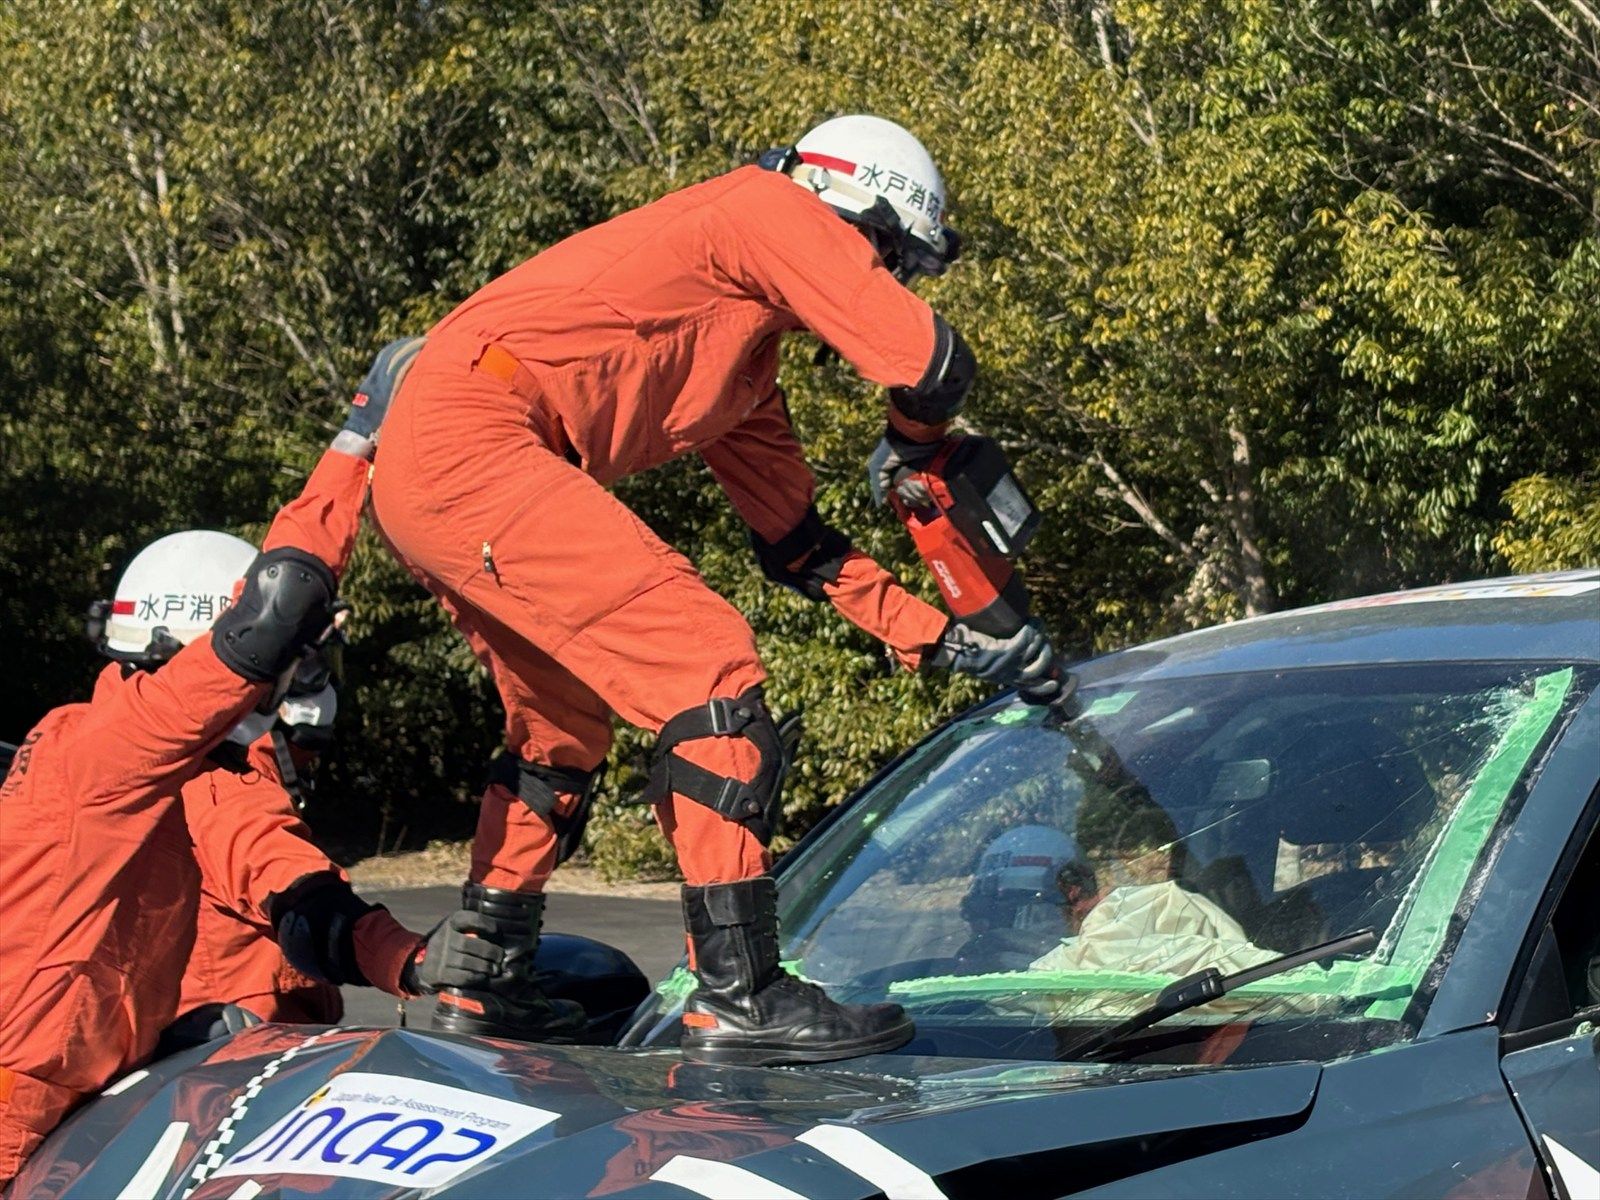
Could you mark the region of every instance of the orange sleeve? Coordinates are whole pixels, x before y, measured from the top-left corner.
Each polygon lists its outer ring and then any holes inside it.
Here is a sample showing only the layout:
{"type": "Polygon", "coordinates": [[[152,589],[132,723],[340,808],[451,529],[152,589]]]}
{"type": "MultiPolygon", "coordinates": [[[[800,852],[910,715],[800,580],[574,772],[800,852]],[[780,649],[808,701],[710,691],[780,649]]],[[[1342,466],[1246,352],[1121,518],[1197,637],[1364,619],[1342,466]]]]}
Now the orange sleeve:
{"type": "Polygon", "coordinates": [[[824,589],[834,608],[850,622],[888,645],[903,668],[914,671],[921,665],[923,653],[941,636],[949,621],[945,613],[908,592],[891,573],[862,551],[853,551],[845,560],[837,581],[825,585],[824,589]]]}
{"type": "MultiPolygon", "coordinates": [[[[701,450],[701,455],[747,525],[763,540],[774,543],[798,527],[814,500],[814,480],[787,414],[781,390],[776,389],[741,426],[701,450]]],[[[920,663],[921,652],[942,634],[948,619],[942,612],[907,592],[890,573],[863,552],[854,549],[845,559],[838,580],[823,587],[834,608],[848,621],[890,646],[902,666],[914,671],[920,663]]]]}
{"type": "MultiPolygon", "coordinates": [[[[186,646],[156,672],[138,672],[94,704],[78,727],[72,771],[83,804],[147,806],[159,798],[148,790],[196,761],[266,693],[266,685],[242,679],[218,659],[207,636],[186,646]]],[[[352,552],[367,488],[369,465],[365,460],[332,450],[325,452],[301,494],[277,514],[264,545],[268,549],[291,545],[310,552],[341,574],[352,552]]]]}
{"type": "Polygon", "coordinates": [[[424,939],[403,925],[381,905],[357,920],[353,931],[354,953],[363,973],[372,986],[397,997],[412,998],[413,994],[402,986],[405,967],[411,961],[424,939]]]}
{"type": "Polygon", "coordinates": [[[263,544],[263,551],[289,546],[307,551],[329,565],[337,576],[343,574],[353,550],[370,479],[370,463],[366,460],[332,449],[325,451],[298,497],[278,512],[263,544]]]}
{"type": "Polygon", "coordinates": [[[736,429],[700,449],[701,456],[746,524],[758,535],[769,542],[778,540],[798,525],[814,500],[815,481],[788,416],[782,389],[775,388],[736,429]]]}
{"type": "Polygon", "coordinates": [[[724,259],[723,267],[737,284],[788,311],[850,363],[864,378],[886,387],[915,387],[928,371],[936,342],[931,308],[892,276],[864,236],[811,193],[780,174],[751,167],[747,183],[728,192],[722,208],[724,227],[713,253],[724,259]]]}
{"type": "MultiPolygon", "coordinates": [[[[348,883],[348,874],[315,846],[288,793],[273,772],[257,768],[271,760],[270,742],[264,739],[250,747],[251,768],[241,774],[216,767],[183,791],[185,814],[206,889],[243,920],[270,927],[269,900],[310,875],[328,875],[348,883]]],[[[422,939],[380,907],[359,918],[354,929],[354,948],[358,964],[371,984],[392,995],[402,996],[401,973],[422,939]]]]}
{"type": "Polygon", "coordinates": [[[156,672],[137,672],[93,705],[76,728],[69,770],[82,805],[142,808],[161,801],[156,785],[191,765],[266,693],[266,685],[242,679],[219,660],[206,636],[186,646],[156,672]]]}
{"type": "Polygon", "coordinates": [[[347,880],[345,873],[312,843],[309,829],[298,816],[291,798],[274,775],[253,768],[241,773],[219,768],[208,770],[204,787],[191,785],[184,790],[185,812],[197,858],[208,890],[232,911],[252,923],[269,925],[268,900],[310,874],[331,874],[347,880]]]}

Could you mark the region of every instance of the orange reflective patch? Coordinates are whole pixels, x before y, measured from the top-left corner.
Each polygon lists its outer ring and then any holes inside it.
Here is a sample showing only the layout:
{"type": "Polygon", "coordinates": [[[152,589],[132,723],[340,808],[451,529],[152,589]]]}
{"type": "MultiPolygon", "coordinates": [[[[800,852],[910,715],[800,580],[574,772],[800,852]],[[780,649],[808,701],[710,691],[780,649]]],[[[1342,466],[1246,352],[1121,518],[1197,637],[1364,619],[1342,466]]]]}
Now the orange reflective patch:
{"type": "Polygon", "coordinates": [[[696,1012],[685,1012],[682,1018],[682,1023],[686,1026],[694,1028],[717,1028],[719,1023],[715,1017],[709,1014],[696,1012]]]}
{"type": "Polygon", "coordinates": [[[482,1015],[485,1011],[485,1005],[480,1001],[467,997],[448,992],[441,992],[438,997],[440,1003],[456,1007],[475,1014],[482,1015]]]}
{"type": "Polygon", "coordinates": [[[15,1084],[16,1074],[11,1069],[0,1066],[0,1105],[9,1102],[15,1084]]]}
{"type": "Polygon", "coordinates": [[[474,368],[497,378],[508,385],[513,383],[522,365],[517,358],[498,343],[491,343],[485,347],[474,364],[474,368]]]}

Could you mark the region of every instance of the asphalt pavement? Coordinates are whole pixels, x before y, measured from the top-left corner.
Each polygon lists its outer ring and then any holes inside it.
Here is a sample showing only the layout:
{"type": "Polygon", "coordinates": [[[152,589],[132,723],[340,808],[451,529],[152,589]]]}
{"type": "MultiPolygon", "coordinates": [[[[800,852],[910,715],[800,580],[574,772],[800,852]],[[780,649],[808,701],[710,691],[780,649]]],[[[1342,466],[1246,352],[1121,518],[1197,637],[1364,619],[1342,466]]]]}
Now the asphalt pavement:
{"type": "MultiPolygon", "coordinates": [[[[544,930],[577,934],[601,940],[627,953],[653,984],[665,975],[683,955],[682,913],[676,901],[555,892],[547,898],[544,930]]],[[[386,905],[401,922],[422,933],[459,905],[459,887],[428,887],[382,891],[363,891],[364,898],[386,905]]],[[[374,988],[343,988],[347,1024],[397,1026],[401,1003],[374,988]]],[[[406,1003],[408,1024],[426,1026],[432,1000],[423,999],[406,1003]]]]}

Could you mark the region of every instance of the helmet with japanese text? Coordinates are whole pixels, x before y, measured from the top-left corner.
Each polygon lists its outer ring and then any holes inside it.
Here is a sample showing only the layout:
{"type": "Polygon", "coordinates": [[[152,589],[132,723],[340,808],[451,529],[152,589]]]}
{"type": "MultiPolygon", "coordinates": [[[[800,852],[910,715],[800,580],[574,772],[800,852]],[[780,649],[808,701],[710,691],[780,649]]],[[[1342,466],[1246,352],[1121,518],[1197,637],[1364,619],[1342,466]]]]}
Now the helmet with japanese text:
{"type": "Polygon", "coordinates": [[[870,236],[890,270],[905,283],[918,275],[939,275],[957,258],[961,242],[957,234],[944,223],[947,200],[943,178],[923,144],[900,124],[878,117],[859,114],[835,117],[811,129],[792,147],[770,152],[761,163],[784,172],[870,236]]]}
{"type": "Polygon", "coordinates": [[[163,536],[140,551],[124,570],[111,600],[96,601],[89,609],[88,634],[106,656],[134,666],[149,667],[157,665],[209,630],[215,619],[231,604],[237,585],[258,553],[252,544],[234,535],[212,530],[190,530],[163,536]]]}

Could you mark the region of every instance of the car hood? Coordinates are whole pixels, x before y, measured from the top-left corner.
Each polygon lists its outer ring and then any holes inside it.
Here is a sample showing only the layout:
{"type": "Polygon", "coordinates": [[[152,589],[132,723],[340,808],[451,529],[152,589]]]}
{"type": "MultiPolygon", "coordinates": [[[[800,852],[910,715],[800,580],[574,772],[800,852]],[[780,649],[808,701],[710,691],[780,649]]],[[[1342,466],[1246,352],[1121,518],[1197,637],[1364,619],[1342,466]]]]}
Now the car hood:
{"type": "Polygon", "coordinates": [[[16,1195],[131,1196],[242,1200],[258,1196],[678,1196],[923,1197],[970,1194],[973,1185],[1002,1183],[1008,1196],[1059,1195],[1297,1128],[1311,1109],[1322,1068],[1312,1063],[1230,1069],[1038,1064],[885,1055],[821,1067],[762,1069],[685,1063],[676,1052],[544,1046],[410,1031],[261,1026],[166,1061],[115,1084],[61,1128],[29,1163],[16,1195]]]}

